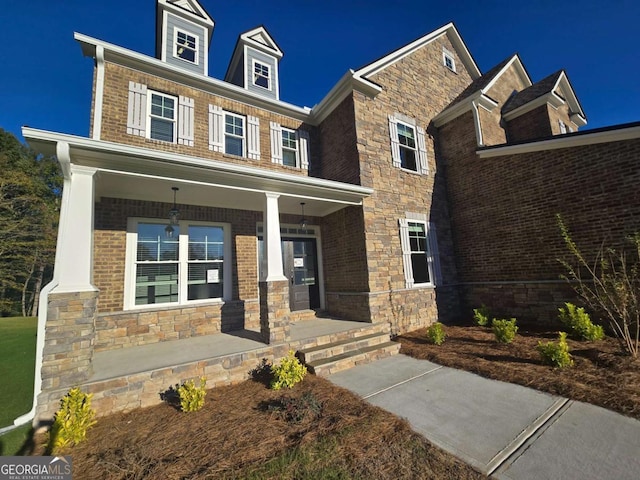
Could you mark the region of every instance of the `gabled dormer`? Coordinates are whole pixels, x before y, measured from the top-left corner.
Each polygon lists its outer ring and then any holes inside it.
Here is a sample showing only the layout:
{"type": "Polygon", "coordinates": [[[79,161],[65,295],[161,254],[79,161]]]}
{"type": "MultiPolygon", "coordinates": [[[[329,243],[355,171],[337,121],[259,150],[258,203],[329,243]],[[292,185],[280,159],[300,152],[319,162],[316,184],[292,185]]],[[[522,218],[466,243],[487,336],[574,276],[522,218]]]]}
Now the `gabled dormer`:
{"type": "Polygon", "coordinates": [[[244,88],[249,91],[279,100],[279,79],[278,64],[283,55],[283,53],[264,27],[260,26],[240,35],[225,77],[226,81],[244,88]]]}
{"type": "Polygon", "coordinates": [[[214,21],[196,0],[157,0],[156,21],[156,57],[169,64],[197,73],[208,75],[208,58],[210,42],[214,27],[214,21]]]}

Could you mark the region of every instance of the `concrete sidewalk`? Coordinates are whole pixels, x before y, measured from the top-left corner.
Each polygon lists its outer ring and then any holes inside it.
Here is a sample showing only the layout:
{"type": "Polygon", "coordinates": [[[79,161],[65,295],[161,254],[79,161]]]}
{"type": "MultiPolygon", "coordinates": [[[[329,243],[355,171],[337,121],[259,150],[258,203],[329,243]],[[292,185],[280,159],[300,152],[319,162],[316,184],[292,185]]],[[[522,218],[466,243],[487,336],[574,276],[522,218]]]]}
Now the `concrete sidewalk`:
{"type": "Polygon", "coordinates": [[[490,380],[464,371],[443,367],[428,361],[418,360],[402,355],[395,356],[330,375],[329,380],[356,393],[371,403],[408,420],[413,429],[435,444],[493,478],[509,480],[524,479],[637,480],[640,476],[640,422],[598,407],[543,393],[517,385],[490,380]]]}

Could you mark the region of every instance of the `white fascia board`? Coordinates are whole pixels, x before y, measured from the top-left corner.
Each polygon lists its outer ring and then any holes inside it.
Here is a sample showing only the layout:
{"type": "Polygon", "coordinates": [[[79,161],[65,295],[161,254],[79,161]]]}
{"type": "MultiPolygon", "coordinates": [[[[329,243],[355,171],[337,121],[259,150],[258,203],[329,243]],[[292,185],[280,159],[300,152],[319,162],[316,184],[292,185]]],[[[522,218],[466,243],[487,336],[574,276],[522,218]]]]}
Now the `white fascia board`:
{"type": "Polygon", "coordinates": [[[299,191],[305,189],[316,192],[325,192],[328,198],[351,198],[361,200],[373,194],[373,189],[366,187],[313,177],[308,177],[207,159],[120,144],[111,142],[99,141],[77,136],[23,127],[22,132],[24,138],[32,145],[37,145],[43,153],[53,153],[59,141],[68,143],[71,149],[73,158],[82,158],[84,163],[92,167],[100,169],[113,170],[115,162],[125,171],[140,170],[140,161],[148,161],[144,171],[153,174],[147,166],[155,164],[160,172],[170,169],[172,174],[179,175],[180,169],[195,168],[203,175],[219,178],[221,177],[232,178],[241,183],[254,184],[258,182],[274,191],[286,191],[291,187],[299,191]]]}
{"type": "Polygon", "coordinates": [[[178,83],[255,107],[281,114],[301,121],[310,122],[310,109],[306,107],[299,107],[279,100],[275,100],[265,96],[260,96],[235,85],[210,77],[188,71],[168,64],[160,60],[75,32],[73,38],[80,43],[84,55],[95,58],[96,47],[101,46],[104,50],[105,60],[143,72],[173,81],[178,83]]]}
{"type": "Polygon", "coordinates": [[[503,74],[513,65],[515,66],[517,72],[527,87],[533,84],[522,63],[518,55],[514,53],[514,55],[511,59],[494,77],[482,90],[482,93],[485,93],[489,91],[503,74]]]}
{"type": "Polygon", "coordinates": [[[491,111],[498,106],[498,103],[489,97],[483,94],[480,90],[462,101],[443,111],[435,117],[433,119],[434,126],[438,128],[465,113],[478,107],[482,107],[489,111],[491,111]]]}
{"type": "Polygon", "coordinates": [[[357,75],[353,70],[349,70],[343,76],[322,100],[311,109],[312,124],[318,124],[325,120],[329,115],[348,95],[354,91],[358,91],[364,94],[370,98],[374,98],[383,90],[380,86],[368,80],[357,75]]]}
{"type": "Polygon", "coordinates": [[[510,121],[541,106],[548,104],[556,109],[566,102],[552,91],[551,91],[513,110],[503,114],[504,121],[510,121]]]}
{"type": "Polygon", "coordinates": [[[194,22],[207,28],[211,33],[214,26],[214,21],[208,14],[199,4],[198,2],[187,2],[197,11],[199,15],[197,15],[184,8],[180,8],[165,0],[159,0],[158,3],[161,8],[166,11],[170,11],[179,16],[185,17],[194,22]]]}
{"type": "Polygon", "coordinates": [[[614,129],[590,133],[588,132],[583,132],[571,134],[559,135],[554,138],[546,140],[515,145],[509,145],[493,147],[489,149],[475,151],[480,158],[488,158],[514,154],[527,153],[540,151],[585,146],[620,141],[636,139],[640,138],[640,126],[633,126],[628,128],[614,129]]]}
{"type": "Polygon", "coordinates": [[[367,77],[375,74],[414,52],[444,34],[448,34],[451,41],[460,56],[463,63],[470,72],[472,79],[478,78],[481,74],[479,69],[470,54],[453,23],[448,23],[442,27],[396,50],[374,62],[360,69],[355,72],[356,76],[367,77]]]}
{"type": "Polygon", "coordinates": [[[566,100],[569,106],[570,112],[570,116],[576,115],[576,121],[572,118],[570,119],[580,127],[586,125],[586,116],[583,111],[565,72],[563,70],[553,89],[554,92],[561,85],[567,97],[566,100]]]}

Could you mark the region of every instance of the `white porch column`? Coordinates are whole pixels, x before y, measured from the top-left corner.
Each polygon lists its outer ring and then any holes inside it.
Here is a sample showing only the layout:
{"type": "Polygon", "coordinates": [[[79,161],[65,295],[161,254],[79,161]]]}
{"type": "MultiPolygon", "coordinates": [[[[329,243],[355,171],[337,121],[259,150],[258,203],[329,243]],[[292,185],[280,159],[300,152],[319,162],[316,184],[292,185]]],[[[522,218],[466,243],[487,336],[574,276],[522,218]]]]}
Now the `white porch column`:
{"type": "Polygon", "coordinates": [[[278,199],[280,195],[275,193],[265,192],[266,200],[263,215],[265,251],[267,260],[266,265],[267,272],[266,277],[266,282],[289,280],[283,275],[282,254],[279,215],[278,199]]]}
{"type": "Polygon", "coordinates": [[[70,175],[70,181],[64,186],[69,191],[63,191],[63,197],[68,195],[67,199],[63,198],[60,216],[60,230],[58,238],[56,264],[58,285],[55,289],[55,293],[68,292],[93,291],[97,289],[92,285],[93,253],[94,201],[94,185],[96,169],[88,167],[73,165],[69,165],[70,175]]]}

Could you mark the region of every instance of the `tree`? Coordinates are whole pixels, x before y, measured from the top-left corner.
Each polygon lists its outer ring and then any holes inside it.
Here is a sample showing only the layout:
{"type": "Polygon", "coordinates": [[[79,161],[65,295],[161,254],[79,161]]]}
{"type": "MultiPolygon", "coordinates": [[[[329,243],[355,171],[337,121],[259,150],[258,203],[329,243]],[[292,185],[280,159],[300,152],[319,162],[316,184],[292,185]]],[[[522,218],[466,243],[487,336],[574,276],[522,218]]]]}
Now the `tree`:
{"type": "Polygon", "coordinates": [[[19,142],[16,137],[0,128],[0,223],[0,314],[5,315],[19,314],[26,315],[36,314],[38,296],[45,277],[51,274],[54,261],[59,201],[61,191],[62,179],[56,159],[40,155],[19,142]]]}

